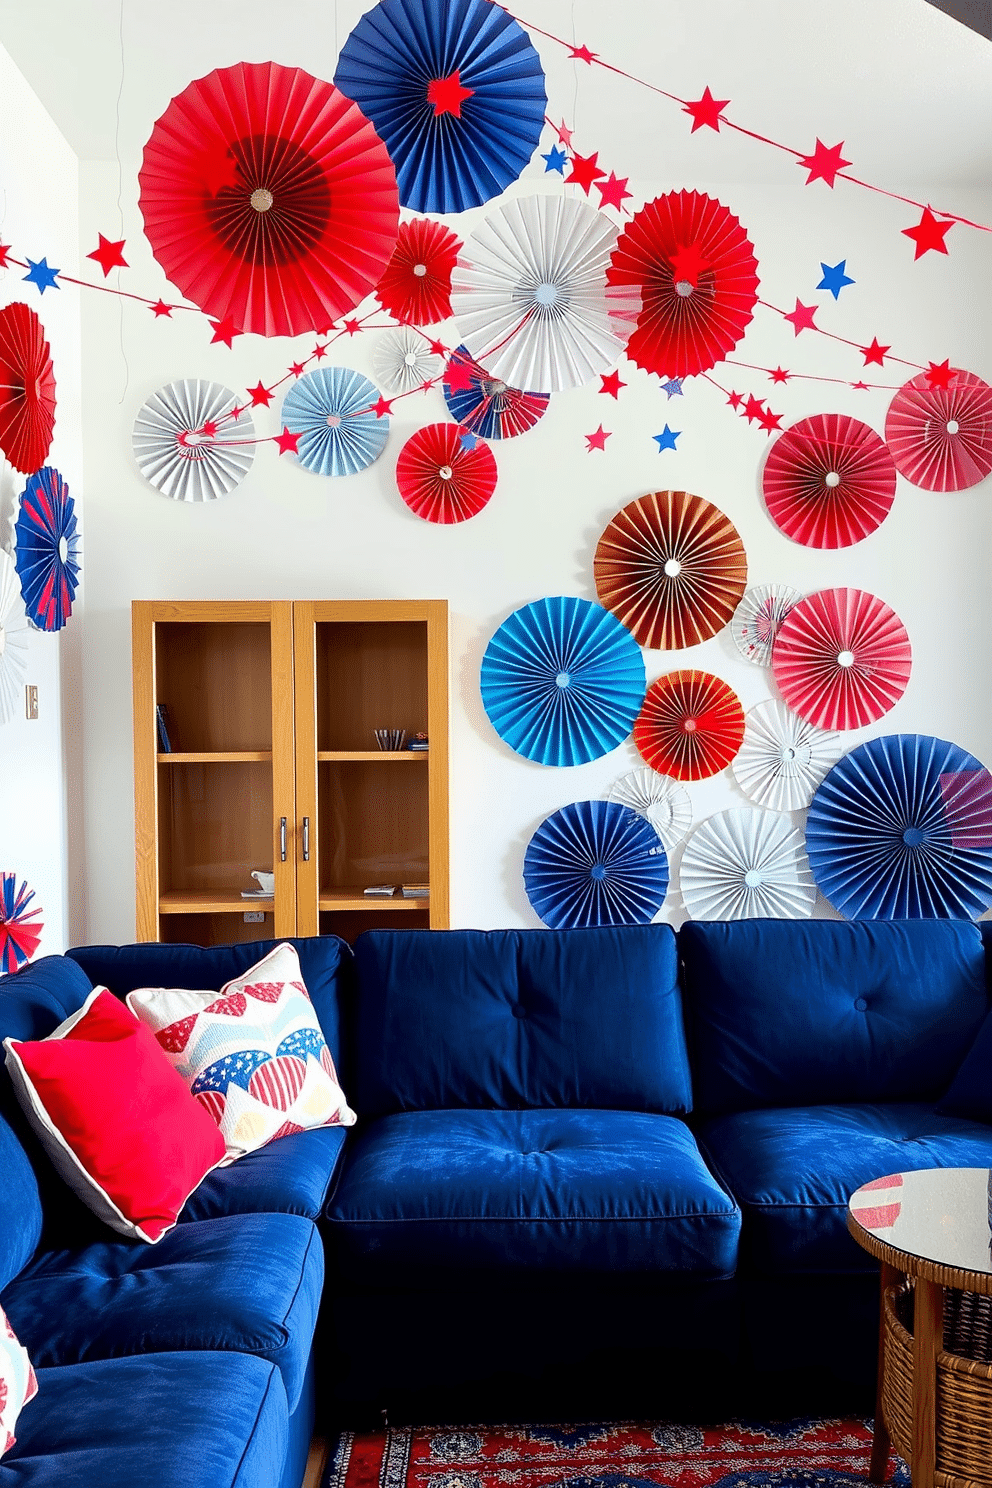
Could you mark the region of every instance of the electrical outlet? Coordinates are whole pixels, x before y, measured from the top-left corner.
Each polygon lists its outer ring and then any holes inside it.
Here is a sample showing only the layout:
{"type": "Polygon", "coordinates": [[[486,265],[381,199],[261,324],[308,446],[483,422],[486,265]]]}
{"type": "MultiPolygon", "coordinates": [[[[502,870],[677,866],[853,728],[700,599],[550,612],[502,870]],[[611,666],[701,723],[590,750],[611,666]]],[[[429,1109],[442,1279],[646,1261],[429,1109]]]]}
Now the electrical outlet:
{"type": "Polygon", "coordinates": [[[29,720],[37,720],[39,716],[38,705],[38,689],[36,685],[27,685],[25,688],[25,704],[26,718],[29,720]]]}
{"type": "Polygon", "coordinates": [[[263,912],[259,911],[246,911],[243,915],[243,922],[246,924],[259,924],[264,923],[265,916],[263,912]]]}

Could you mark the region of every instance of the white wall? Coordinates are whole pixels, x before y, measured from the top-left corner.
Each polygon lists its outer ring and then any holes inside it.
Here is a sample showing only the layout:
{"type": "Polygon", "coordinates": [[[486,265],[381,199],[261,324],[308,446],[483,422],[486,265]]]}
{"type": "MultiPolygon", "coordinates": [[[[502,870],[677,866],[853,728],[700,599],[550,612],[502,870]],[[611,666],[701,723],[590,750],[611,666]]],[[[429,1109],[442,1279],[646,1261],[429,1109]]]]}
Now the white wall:
{"type": "MultiPolygon", "coordinates": [[[[482,926],[537,924],[520,880],[524,847],[542,817],[569,801],[594,797],[639,760],[630,743],[592,765],[551,770],[521,760],[498,739],[482,710],[477,677],[485,643],[511,609],[558,592],[595,598],[591,558],[603,526],[627,501],[654,488],[686,488],[718,504],[736,523],[747,549],[751,584],[781,580],[805,591],[844,583],[871,590],[893,605],[911,633],[914,675],[902,701],[877,726],[846,741],[884,732],[921,731],[952,739],[992,766],[992,715],[985,675],[989,619],[990,483],[955,496],[924,493],[900,479],[894,508],[882,528],[854,549],[830,553],[797,547],[770,523],[759,497],[759,477],[768,437],[733,415],[715,389],[698,379],[670,404],[652,379],[623,362],[620,403],[587,388],[558,396],[534,432],[495,446],[500,484],[488,508],[471,522],[450,529],[419,522],[401,502],[393,482],[397,452],[418,426],[446,416],[440,391],[398,403],[386,451],[367,472],[340,481],[315,478],[265,444],[243,486],[227,499],[202,507],[170,502],[142,482],[130,453],[131,424],[140,405],[159,385],[180,377],[214,378],[235,390],[276,380],[314,338],[269,342],[249,336],[211,347],[205,322],[193,315],[154,320],[146,307],[95,294],[82,296],[87,475],[83,892],[74,906],[72,939],[125,940],[133,935],[133,839],[130,702],[129,604],[132,598],[447,596],[452,610],[452,841],[453,923],[482,926]],[[651,437],[667,423],[683,431],[676,452],[659,453],[651,437]],[[587,454],[583,436],[601,422],[614,433],[604,452],[587,454]]],[[[917,220],[912,208],[844,186],[805,188],[794,164],[766,151],[748,181],[748,160],[735,146],[732,182],[719,173],[719,140],[701,140],[698,173],[673,175],[666,162],[664,130],[677,139],[683,168],[687,123],[670,114],[657,124],[657,151],[645,139],[642,100],[632,105],[631,159],[657,158],[656,174],[631,180],[632,208],[659,192],[686,186],[715,194],[740,217],[756,247],[763,297],[783,306],[817,302],[821,326],[867,344],[873,336],[915,362],[945,358],[992,381],[987,236],[955,227],[946,257],[931,253],[917,264],[900,229],[917,220]],[[838,301],[815,289],[821,265],[844,258],[856,282],[838,301]]],[[[165,68],[152,86],[125,88],[122,119],[123,228],[131,268],[121,283],[153,296],[170,292],[142,236],[135,189],[141,147],[157,114],[190,77],[236,57],[237,37],[223,57],[213,54],[165,68]]],[[[579,118],[584,153],[609,140],[602,163],[626,175],[618,92],[543,44],[553,117],[579,118]]],[[[899,80],[906,110],[896,121],[918,179],[911,193],[988,221],[992,216],[990,195],[942,178],[941,163],[927,155],[926,76],[941,72],[931,44],[938,31],[920,41],[919,77],[899,80]]],[[[742,360],[857,381],[862,367],[857,352],[792,327],[759,308],[737,355],[742,360]]],[[[764,397],[789,421],[819,411],[849,412],[882,430],[889,393],[798,380],[774,389],[760,373],[717,368],[721,381],[764,397]]],[[[746,708],[773,694],[769,675],[741,661],[727,632],[689,652],[647,655],[648,679],[685,664],[715,671],[735,688],[746,708]]],[[[810,124],[802,88],[820,74],[816,56],[768,33],[791,111],[808,121],[798,143],[842,138],[844,121],[810,124]]],[[[99,231],[117,237],[117,165],[88,163],[81,170],[81,244],[88,250],[99,231]]],[[[722,78],[708,73],[701,39],[694,74],[683,66],[686,93],[753,92],[746,61],[721,52],[722,78]]],[[[857,54],[845,99],[878,99],[891,59],[879,37],[873,52],[857,54]]],[[[729,773],[689,787],[697,819],[745,801],[729,773]]],[[[627,66],[663,57],[667,22],[654,7],[639,7],[645,45],[628,47],[627,66]]],[[[335,358],[371,375],[374,333],[337,342],[335,358]]],[[[517,189],[569,191],[537,161],[517,189]]],[[[331,76],[326,34],[320,57],[279,55],[331,76]]],[[[255,415],[261,433],[281,428],[276,405],[255,415]]],[[[610,31],[601,18],[589,45],[609,53],[610,31]]],[[[448,221],[463,236],[483,212],[448,221]]],[[[568,6],[556,3],[554,20],[566,27],[568,6]]],[[[771,105],[756,126],[774,132],[771,105]]],[[[664,914],[682,917],[675,893],[664,914]]],[[[953,23],[927,9],[939,28],[953,23]]]]}
{"type": "MultiPolygon", "coordinates": [[[[80,590],[68,627],[59,634],[29,633],[26,682],[39,688],[39,720],[27,722],[22,692],[15,717],[0,726],[0,870],[14,872],[36,891],[34,905],[43,908],[44,931],[39,954],[61,951],[67,943],[67,844],[76,814],[70,819],[66,782],[78,762],[74,700],[78,690],[82,594],[80,590]]],[[[18,259],[41,259],[72,274],[78,273],[77,170],[76,157],[7,53],[0,49],[0,238],[18,259]]],[[[47,461],[63,474],[76,501],[85,558],[85,531],[82,519],[82,439],[80,405],[79,303],[74,289],[49,290],[41,297],[34,285],[23,283],[23,268],[0,269],[0,306],[21,299],[39,314],[50,343],[55,368],[57,404],[54,440],[47,461]]],[[[0,458],[0,542],[10,552],[17,502],[27,479],[0,458]]]]}

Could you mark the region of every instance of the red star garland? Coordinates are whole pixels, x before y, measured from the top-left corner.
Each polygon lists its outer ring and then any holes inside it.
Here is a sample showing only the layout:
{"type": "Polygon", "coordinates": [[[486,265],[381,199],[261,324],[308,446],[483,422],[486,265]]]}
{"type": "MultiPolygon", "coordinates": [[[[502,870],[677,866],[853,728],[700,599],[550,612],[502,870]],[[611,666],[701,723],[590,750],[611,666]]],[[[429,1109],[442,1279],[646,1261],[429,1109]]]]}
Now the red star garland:
{"type": "Polygon", "coordinates": [[[12,245],[8,245],[0,244],[0,268],[4,268],[9,267],[10,263],[9,256],[12,250],[12,245]]]}
{"type": "Polygon", "coordinates": [[[615,400],[618,399],[620,388],[627,386],[625,382],[621,381],[618,371],[615,370],[609,374],[600,374],[602,384],[599,393],[611,395],[615,400]]]}
{"type": "Polygon", "coordinates": [[[794,312],[784,314],[783,318],[793,324],[796,337],[805,329],[818,330],[813,318],[819,306],[804,306],[797,296],[794,312]]]}
{"type": "Polygon", "coordinates": [[[913,240],[915,244],[914,262],[930,250],[948,254],[948,250],[944,240],[947,233],[954,224],[951,219],[940,223],[928,207],[924,207],[920,222],[916,227],[902,230],[902,234],[913,240]]]}
{"type": "Polygon", "coordinates": [[[687,282],[693,289],[697,287],[700,274],[712,266],[702,255],[697,244],[691,243],[680,248],[669,258],[675,282],[687,282]]]}
{"type": "Polygon", "coordinates": [[[254,387],[245,389],[251,398],[251,407],[263,406],[268,407],[274,394],[274,389],[268,389],[260,382],[254,387]]]}
{"type": "Polygon", "coordinates": [[[242,331],[234,325],[233,319],[229,316],[218,321],[210,320],[213,333],[210,344],[221,343],[231,348],[234,337],[242,335],[242,331]]]}
{"type": "Polygon", "coordinates": [[[456,118],[461,118],[461,104],[468,98],[474,95],[475,90],[462,87],[460,80],[460,70],[456,70],[446,79],[435,79],[429,82],[427,90],[427,101],[434,106],[434,117],[449,113],[456,118]]]}
{"type": "Polygon", "coordinates": [[[870,346],[860,348],[864,358],[864,366],[875,364],[880,366],[884,365],[885,356],[891,349],[889,345],[883,346],[878,342],[878,337],[874,337],[870,346]]]}
{"type": "Polygon", "coordinates": [[[843,141],[832,147],[826,147],[817,137],[815,151],[810,155],[798,157],[798,163],[808,170],[807,185],[819,179],[823,180],[833,189],[836,175],[846,166],[853,163],[841,157],[843,141]]]}
{"type": "Polygon", "coordinates": [[[945,359],[941,364],[931,361],[924,374],[931,388],[947,388],[955,376],[955,371],[949,365],[949,359],[945,359]]]}
{"type": "Polygon", "coordinates": [[[851,384],[852,389],[857,390],[869,390],[869,384],[862,381],[858,381],[851,384]]]}
{"type": "Polygon", "coordinates": [[[591,65],[594,60],[598,58],[598,54],[591,52],[586,45],[577,48],[573,47],[570,50],[570,58],[579,60],[591,65]]]}
{"type": "Polygon", "coordinates": [[[160,299],[155,303],[149,306],[156,319],[163,316],[171,318],[172,311],[175,307],[169,305],[160,299]]]}
{"type": "Polygon", "coordinates": [[[693,121],[690,133],[694,133],[700,128],[706,126],[719,133],[721,112],[730,103],[729,99],[720,100],[714,99],[707,85],[700,99],[683,105],[683,112],[690,115],[693,121]]]}
{"type": "Polygon", "coordinates": [[[313,353],[314,358],[319,361],[325,357],[327,353],[327,344],[316,344],[313,353]]]}
{"type": "Polygon", "coordinates": [[[285,425],[280,435],[273,437],[273,441],[277,444],[280,454],[289,453],[297,453],[299,440],[301,436],[299,433],[293,434],[285,425]]]}
{"type": "Polygon", "coordinates": [[[205,420],[201,429],[202,434],[208,438],[214,438],[218,431],[218,423],[213,420],[205,420]]]}
{"type": "Polygon", "coordinates": [[[735,391],[732,391],[727,398],[727,403],[736,411],[738,411],[743,400],[743,395],[735,391]]]}
{"type": "Polygon", "coordinates": [[[769,434],[780,427],[782,415],[775,414],[768,408],[763,411],[757,420],[760,426],[769,434]]]}
{"type": "Polygon", "coordinates": [[[360,321],[356,319],[345,319],[343,323],[343,331],[347,333],[349,338],[356,334],[361,332],[362,328],[360,321]]]}
{"type": "Polygon", "coordinates": [[[453,357],[448,363],[444,373],[443,381],[450,392],[465,391],[471,391],[473,384],[472,371],[469,362],[460,357],[453,357]]]}
{"type": "Polygon", "coordinates": [[[447,358],[449,354],[449,349],[441,342],[437,340],[431,340],[429,343],[429,349],[433,355],[447,358]]]}
{"type": "Polygon", "coordinates": [[[773,383],[780,384],[787,383],[791,375],[789,371],[780,367],[777,367],[770,370],[768,374],[773,383]]]}
{"type": "Polygon", "coordinates": [[[594,433],[585,435],[587,446],[587,452],[591,452],[595,449],[602,451],[605,450],[605,442],[611,435],[611,431],[605,431],[601,423],[598,428],[594,433]]]}
{"type": "Polygon", "coordinates": [[[633,194],[626,189],[629,178],[617,178],[612,170],[605,184],[597,180],[594,183],[601,196],[601,209],[608,205],[614,207],[618,212],[623,210],[622,201],[633,194]]]}
{"type": "Polygon", "coordinates": [[[381,418],[390,414],[392,409],[392,400],[386,400],[380,396],[376,403],[372,405],[370,411],[374,411],[377,418],[381,418]]]}
{"type": "Polygon", "coordinates": [[[288,369],[289,374],[295,378],[299,378],[304,373],[306,364],[294,362],[288,369]]]}
{"type": "Polygon", "coordinates": [[[591,185],[597,178],[605,176],[606,171],[597,166],[598,150],[588,157],[584,157],[576,153],[572,155],[570,163],[571,167],[571,174],[565,178],[566,184],[576,184],[580,186],[588,197],[591,185]]]}
{"type": "Polygon", "coordinates": [[[573,131],[566,127],[564,118],[559,126],[553,126],[556,130],[560,142],[567,148],[571,146],[573,131]]]}
{"type": "Polygon", "coordinates": [[[754,395],[749,395],[746,402],[743,412],[749,423],[761,418],[764,411],[764,400],[756,398],[754,395]]]}
{"type": "Polygon", "coordinates": [[[106,278],[114,267],[129,267],[122,251],[126,240],[113,241],[106,238],[103,234],[98,233],[98,248],[86,256],[99,263],[106,278]]]}

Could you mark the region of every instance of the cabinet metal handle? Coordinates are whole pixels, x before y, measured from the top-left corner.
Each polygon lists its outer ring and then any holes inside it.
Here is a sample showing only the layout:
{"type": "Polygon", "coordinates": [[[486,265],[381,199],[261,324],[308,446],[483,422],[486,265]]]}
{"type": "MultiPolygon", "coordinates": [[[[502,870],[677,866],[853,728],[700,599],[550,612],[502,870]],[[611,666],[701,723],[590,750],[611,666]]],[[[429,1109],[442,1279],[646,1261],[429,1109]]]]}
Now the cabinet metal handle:
{"type": "Polygon", "coordinates": [[[287,818],[284,816],[280,818],[280,855],[281,861],[285,862],[287,855],[287,818]]]}
{"type": "Polygon", "coordinates": [[[310,848],[309,844],[310,826],[310,821],[308,816],[304,816],[302,827],[303,855],[303,859],[308,862],[310,858],[310,848]]]}

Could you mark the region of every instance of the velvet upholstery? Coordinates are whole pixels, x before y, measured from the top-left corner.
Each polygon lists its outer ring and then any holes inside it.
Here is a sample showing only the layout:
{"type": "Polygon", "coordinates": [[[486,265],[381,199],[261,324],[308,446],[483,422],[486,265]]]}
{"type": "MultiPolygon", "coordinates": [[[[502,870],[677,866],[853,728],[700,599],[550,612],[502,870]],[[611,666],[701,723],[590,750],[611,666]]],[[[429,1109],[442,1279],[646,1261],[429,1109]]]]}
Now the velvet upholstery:
{"type": "Polygon", "coordinates": [[[937,1100],[944,1092],[979,1029],[988,1008],[982,938],[975,924],[940,920],[832,922],[826,921],[749,920],[687,923],[679,932],[696,1111],[708,1114],[771,1106],[937,1100]]]}
{"type": "Polygon", "coordinates": [[[280,1367],[290,1410],[295,1409],[302,1390],[325,1272],[321,1240],[313,1223],[295,1215],[265,1214],[235,1216],[179,1226],[154,1247],[106,1242],[75,1251],[41,1252],[3,1292],[2,1305],[37,1368],[124,1355],[210,1349],[256,1354],[280,1367]]]}
{"type": "Polygon", "coordinates": [[[27,1155],[8,1123],[0,1117],[0,1194],[2,1198],[2,1221],[0,1225],[0,1291],[28,1263],[41,1238],[43,1217],[39,1187],[35,1174],[27,1155]]]}
{"type": "Polygon", "coordinates": [[[78,1366],[38,1370],[39,1392],[20,1417],[16,1443],[0,1464],[0,1488],[135,1488],[146,1483],[158,1488],[189,1488],[196,1483],[218,1488],[290,1488],[283,1474],[289,1450],[289,1416],[279,1369],[264,1360],[246,1355],[191,1352],[147,1357],[96,1361],[78,1366]]]}
{"type": "Polygon", "coordinates": [[[734,1270],[740,1221],[738,1207],[705,1168],[688,1127],[675,1117],[634,1112],[593,1110],[436,1110],[398,1113],[365,1124],[348,1145],[338,1189],[328,1209],[342,1263],[351,1274],[387,1276],[397,1266],[610,1272],[675,1270],[698,1277],[724,1277],[734,1270]]]}
{"type": "Polygon", "coordinates": [[[241,1157],[236,1163],[216,1169],[205,1178],[188,1200],[179,1217],[180,1223],[234,1214],[281,1213],[302,1215],[316,1222],[323,1211],[345,1141],[346,1129],[340,1126],[332,1126],[287,1135],[241,1157]]]}
{"type": "Polygon", "coordinates": [[[581,1107],[674,1113],[688,1111],[691,1098],[673,932],[667,924],[563,931],[366,931],[354,947],[358,985],[357,1042],[349,1100],[360,1116],[454,1107],[518,1108],[581,1107]]]}
{"type": "Polygon", "coordinates": [[[863,1184],[888,1173],[938,1167],[992,1167],[992,1128],[936,1114],[931,1104],[831,1105],[749,1111],[707,1119],[698,1126],[697,1136],[707,1163],[736,1197],[743,1211],[740,1269],[764,1274],[875,1271],[878,1264],[849,1236],[845,1213],[850,1195],[863,1184]]]}

